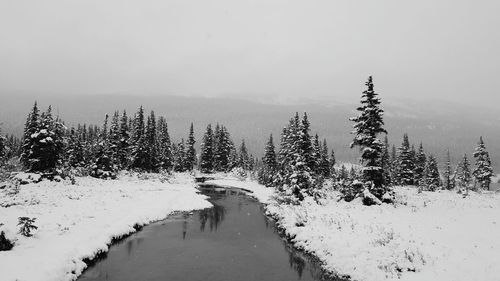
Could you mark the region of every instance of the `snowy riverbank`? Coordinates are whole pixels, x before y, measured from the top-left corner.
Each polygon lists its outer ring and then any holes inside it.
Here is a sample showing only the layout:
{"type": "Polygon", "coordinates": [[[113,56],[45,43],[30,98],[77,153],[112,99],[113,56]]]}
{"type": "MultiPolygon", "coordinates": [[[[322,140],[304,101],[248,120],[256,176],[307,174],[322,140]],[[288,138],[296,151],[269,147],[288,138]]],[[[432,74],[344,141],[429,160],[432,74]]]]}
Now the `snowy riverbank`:
{"type": "Polygon", "coordinates": [[[174,211],[188,211],[212,206],[204,196],[196,193],[195,185],[190,175],[178,174],[164,183],[154,174],[150,179],[139,179],[134,176],[122,176],[117,180],[104,181],[92,178],[77,178],[76,185],[44,181],[36,184],[22,185],[18,194],[8,194],[8,190],[0,190],[0,223],[4,224],[0,229],[6,232],[8,238],[15,239],[15,247],[10,251],[0,252],[0,280],[52,281],[73,280],[83,271],[87,265],[81,260],[94,257],[100,251],[106,251],[113,238],[124,236],[135,231],[134,225],[144,225],[164,218],[174,211]],[[38,228],[30,239],[17,234],[17,221],[20,216],[35,217],[38,228]]]}
{"type": "Polygon", "coordinates": [[[323,261],[326,269],[341,275],[349,275],[354,280],[393,280],[422,281],[497,280],[500,272],[500,193],[485,192],[481,194],[473,193],[466,199],[454,192],[446,191],[417,193],[416,188],[396,187],[397,205],[365,206],[358,202],[339,202],[335,201],[336,193],[332,191],[330,200],[325,200],[320,206],[311,200],[300,206],[277,205],[272,198],[273,190],[251,182],[236,181],[233,179],[212,181],[219,184],[236,186],[254,191],[254,196],[263,202],[268,202],[267,210],[268,214],[278,219],[279,223],[297,246],[313,254],[323,261]]]}

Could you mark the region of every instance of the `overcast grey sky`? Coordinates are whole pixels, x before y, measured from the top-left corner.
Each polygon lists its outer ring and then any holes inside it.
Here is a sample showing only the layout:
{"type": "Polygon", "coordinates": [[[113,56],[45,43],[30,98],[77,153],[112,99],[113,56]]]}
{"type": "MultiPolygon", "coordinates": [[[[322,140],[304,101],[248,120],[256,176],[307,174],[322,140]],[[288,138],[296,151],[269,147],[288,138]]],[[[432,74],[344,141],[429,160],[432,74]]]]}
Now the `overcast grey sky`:
{"type": "Polygon", "coordinates": [[[267,96],[346,99],[357,98],[367,76],[373,74],[377,91],[388,97],[456,98],[467,103],[482,98],[500,102],[499,80],[500,74],[500,0],[421,0],[417,1],[383,0],[308,1],[304,0],[181,0],[177,1],[73,0],[0,0],[0,96],[16,91],[61,94],[97,94],[104,93],[250,96],[255,97],[267,96]]]}

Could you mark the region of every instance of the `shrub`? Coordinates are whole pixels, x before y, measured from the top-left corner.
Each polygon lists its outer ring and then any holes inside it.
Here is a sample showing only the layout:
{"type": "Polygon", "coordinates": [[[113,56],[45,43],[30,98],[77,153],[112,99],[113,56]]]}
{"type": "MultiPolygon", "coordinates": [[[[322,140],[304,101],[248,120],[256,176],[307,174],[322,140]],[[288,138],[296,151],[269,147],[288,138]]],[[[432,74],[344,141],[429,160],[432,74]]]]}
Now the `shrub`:
{"type": "Polygon", "coordinates": [[[35,230],[39,228],[33,223],[36,221],[36,218],[23,217],[19,217],[18,226],[20,226],[19,233],[23,235],[23,236],[30,237],[32,236],[32,230],[35,230]]]}

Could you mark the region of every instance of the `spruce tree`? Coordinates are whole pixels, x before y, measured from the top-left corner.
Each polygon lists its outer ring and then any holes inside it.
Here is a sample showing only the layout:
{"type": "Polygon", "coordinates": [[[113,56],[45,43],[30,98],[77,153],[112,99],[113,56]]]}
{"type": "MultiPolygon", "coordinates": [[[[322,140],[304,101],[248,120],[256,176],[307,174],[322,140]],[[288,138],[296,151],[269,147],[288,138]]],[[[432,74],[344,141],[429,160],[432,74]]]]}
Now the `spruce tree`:
{"type": "Polygon", "coordinates": [[[384,172],[383,174],[384,178],[384,184],[388,185],[392,185],[391,176],[391,170],[392,170],[390,157],[388,137],[385,134],[381,158],[381,167],[384,172]]]}
{"type": "Polygon", "coordinates": [[[201,145],[200,169],[202,173],[209,173],[213,172],[214,168],[213,166],[214,162],[213,143],[214,145],[213,134],[211,124],[209,124],[203,137],[201,145]]]}
{"type": "Polygon", "coordinates": [[[320,173],[323,177],[327,178],[331,176],[331,165],[328,154],[328,148],[327,144],[326,139],[324,139],[322,145],[320,156],[320,173]]]}
{"type": "Polygon", "coordinates": [[[28,171],[33,171],[36,166],[38,159],[39,155],[39,151],[34,151],[35,135],[40,129],[40,121],[41,123],[37,102],[35,102],[33,107],[31,111],[28,115],[25,125],[23,140],[23,144],[21,158],[24,168],[28,171]]]}
{"type": "Polygon", "coordinates": [[[300,130],[299,141],[300,150],[305,161],[307,165],[311,171],[315,171],[317,164],[317,158],[315,154],[315,150],[312,143],[310,133],[309,135],[310,127],[310,123],[308,119],[307,113],[304,113],[299,130],[300,130]]]}
{"type": "Polygon", "coordinates": [[[134,126],[132,141],[133,141],[133,145],[131,151],[131,159],[130,168],[141,171],[146,171],[148,167],[149,155],[148,140],[146,134],[144,112],[142,105],[136,114],[133,122],[134,126]]]}
{"type": "Polygon", "coordinates": [[[0,166],[5,162],[6,158],[6,138],[2,135],[2,131],[0,126],[0,166]]]}
{"type": "Polygon", "coordinates": [[[316,134],[312,143],[312,148],[310,158],[310,166],[309,166],[312,172],[316,175],[321,175],[320,165],[321,163],[321,147],[318,134],[316,134]]]}
{"type": "Polygon", "coordinates": [[[447,149],[446,160],[444,172],[443,176],[444,176],[443,188],[449,190],[451,190],[455,188],[455,181],[454,174],[452,170],[451,163],[451,159],[449,149],[447,149]]]}
{"type": "Polygon", "coordinates": [[[182,172],[186,171],[186,166],[185,162],[186,156],[185,143],[184,139],[181,139],[181,142],[176,145],[173,146],[174,164],[174,170],[177,172],[182,172]]]}
{"type": "Polygon", "coordinates": [[[329,161],[330,167],[330,173],[331,175],[335,175],[336,173],[335,167],[336,163],[336,159],[334,150],[332,148],[329,161]]]}
{"type": "Polygon", "coordinates": [[[479,141],[478,146],[472,156],[475,158],[475,168],[473,172],[474,178],[475,176],[476,181],[482,189],[489,190],[491,181],[491,177],[493,176],[493,172],[490,159],[489,154],[486,149],[482,136],[481,136],[479,141]]]}
{"type": "Polygon", "coordinates": [[[396,151],[397,151],[395,145],[392,145],[390,157],[390,163],[391,171],[390,169],[391,180],[392,186],[397,185],[401,183],[401,179],[399,177],[399,172],[398,157],[396,151]]]}
{"type": "Polygon", "coordinates": [[[432,191],[439,189],[440,185],[440,175],[438,169],[436,158],[431,154],[428,157],[427,163],[425,171],[425,181],[427,190],[432,191]]]}
{"type": "Polygon", "coordinates": [[[249,170],[250,168],[250,159],[248,153],[248,151],[246,147],[245,141],[243,138],[239,151],[239,162],[238,166],[242,168],[242,169],[249,170]]]}
{"type": "Polygon", "coordinates": [[[426,157],[422,143],[420,143],[420,145],[415,157],[414,179],[414,184],[418,186],[421,186],[425,184],[424,178],[425,178],[426,157]]]}
{"type": "Polygon", "coordinates": [[[403,137],[403,142],[399,148],[398,169],[398,177],[400,180],[400,184],[405,185],[414,185],[414,166],[413,153],[412,153],[407,133],[403,137]]]}
{"type": "Polygon", "coordinates": [[[150,115],[147,119],[147,124],[145,132],[146,140],[146,149],[145,170],[152,172],[157,172],[159,167],[157,138],[156,119],[154,112],[155,111],[151,111],[150,115]]]}
{"type": "Polygon", "coordinates": [[[195,143],[196,143],[194,135],[194,128],[193,123],[191,123],[190,128],[187,144],[185,159],[185,169],[189,170],[190,172],[196,165],[196,156],[195,143]]]}
{"type": "Polygon", "coordinates": [[[270,170],[274,170],[277,166],[277,161],[276,156],[274,143],[272,134],[271,134],[265,148],[265,152],[263,160],[264,165],[270,169],[270,170]]]}
{"type": "Polygon", "coordinates": [[[81,168],[85,167],[86,163],[85,158],[85,149],[80,136],[79,136],[77,131],[73,128],[71,128],[70,133],[69,139],[68,148],[66,152],[66,156],[67,162],[70,167],[81,168]]]}
{"type": "Polygon", "coordinates": [[[158,121],[158,142],[157,140],[158,146],[158,156],[159,166],[162,170],[167,171],[171,170],[173,166],[173,159],[172,146],[168,130],[168,125],[164,117],[160,117],[158,121]]]}
{"type": "Polygon", "coordinates": [[[126,111],[124,110],[120,119],[119,130],[119,140],[117,149],[116,154],[117,162],[120,168],[124,169],[128,168],[129,164],[130,150],[130,132],[129,123],[126,111]]]}
{"type": "Polygon", "coordinates": [[[464,154],[464,155],[461,162],[458,167],[458,169],[457,178],[459,187],[459,191],[465,194],[468,192],[472,179],[472,175],[470,169],[470,164],[469,162],[466,154],[464,154]]]}
{"type": "Polygon", "coordinates": [[[357,116],[349,119],[356,123],[353,125],[355,137],[350,147],[359,146],[361,151],[362,179],[368,186],[368,191],[380,199],[390,190],[384,183],[383,177],[384,173],[382,169],[380,161],[382,152],[383,144],[377,137],[378,134],[387,132],[383,127],[383,111],[380,107],[380,100],[374,90],[374,86],[372,80],[371,75],[366,83],[367,89],[364,91],[361,98],[361,106],[356,109],[361,113],[357,116]]]}
{"type": "Polygon", "coordinates": [[[106,114],[105,119],[99,140],[96,146],[96,150],[94,164],[92,165],[92,169],[90,175],[97,178],[110,179],[115,179],[116,177],[117,166],[116,165],[113,158],[113,152],[111,148],[108,131],[107,132],[108,120],[108,114],[106,114]]]}

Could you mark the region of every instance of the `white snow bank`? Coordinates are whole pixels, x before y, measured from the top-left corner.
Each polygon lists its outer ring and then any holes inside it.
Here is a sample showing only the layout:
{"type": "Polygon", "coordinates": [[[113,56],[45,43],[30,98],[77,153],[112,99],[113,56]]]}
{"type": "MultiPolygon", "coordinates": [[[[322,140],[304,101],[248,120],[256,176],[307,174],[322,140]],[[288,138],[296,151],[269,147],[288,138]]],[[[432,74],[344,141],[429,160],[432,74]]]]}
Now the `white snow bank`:
{"type": "Polygon", "coordinates": [[[0,252],[0,280],[34,280],[45,281],[74,280],[83,271],[86,266],[82,259],[91,258],[101,251],[107,251],[109,243],[115,238],[134,232],[134,225],[142,225],[165,218],[169,214],[174,211],[185,211],[209,207],[211,206],[205,196],[197,194],[192,177],[181,173],[168,183],[156,178],[142,179],[132,176],[122,176],[119,180],[107,181],[91,178],[78,178],[76,185],[44,181],[39,183],[21,186],[18,194],[10,194],[5,190],[0,190],[0,222],[5,224],[0,229],[6,231],[8,238],[16,240],[13,250],[0,252]],[[34,223],[39,227],[30,239],[17,234],[17,221],[20,216],[34,217],[38,220],[34,223]]]}
{"type": "MultiPolygon", "coordinates": [[[[278,219],[279,223],[297,246],[315,255],[323,262],[326,269],[341,275],[350,275],[353,280],[460,281],[485,281],[498,280],[500,273],[500,194],[491,192],[477,193],[472,192],[465,198],[451,191],[428,192],[418,193],[416,188],[406,187],[395,188],[397,205],[364,206],[361,202],[338,202],[333,199],[318,204],[312,200],[308,200],[300,206],[279,205],[272,199],[273,189],[267,188],[252,182],[218,180],[212,182],[252,190],[258,199],[268,203],[267,213],[278,219]]],[[[336,194],[330,194],[329,198],[336,198],[336,194]]]]}

